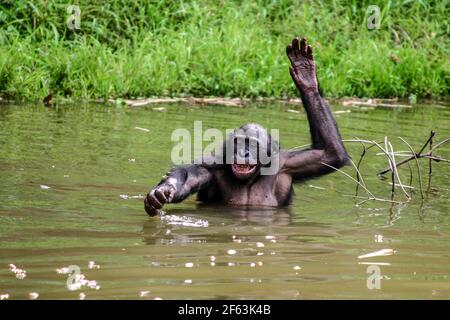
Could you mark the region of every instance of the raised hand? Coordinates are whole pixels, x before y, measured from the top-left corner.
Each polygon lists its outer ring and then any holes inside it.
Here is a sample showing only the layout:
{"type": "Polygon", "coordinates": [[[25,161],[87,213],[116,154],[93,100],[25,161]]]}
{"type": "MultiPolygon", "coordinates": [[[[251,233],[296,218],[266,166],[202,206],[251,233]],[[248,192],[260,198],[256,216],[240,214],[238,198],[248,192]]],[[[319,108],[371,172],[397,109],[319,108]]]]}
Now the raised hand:
{"type": "Polygon", "coordinates": [[[291,76],[299,90],[304,93],[308,91],[318,91],[318,84],[316,74],[316,67],[313,56],[312,49],[307,43],[307,39],[303,38],[299,41],[298,37],[295,37],[292,42],[292,44],[287,45],[286,52],[291,63],[290,72],[291,76]]]}

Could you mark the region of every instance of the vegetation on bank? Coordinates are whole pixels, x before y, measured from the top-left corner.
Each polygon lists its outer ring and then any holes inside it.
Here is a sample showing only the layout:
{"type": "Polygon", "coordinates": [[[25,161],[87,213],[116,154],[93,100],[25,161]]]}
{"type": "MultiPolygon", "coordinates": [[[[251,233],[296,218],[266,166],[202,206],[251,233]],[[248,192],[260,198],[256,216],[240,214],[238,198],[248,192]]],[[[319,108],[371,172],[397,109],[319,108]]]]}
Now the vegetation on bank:
{"type": "Polygon", "coordinates": [[[285,47],[294,35],[307,36],[315,51],[320,82],[327,96],[392,97],[448,97],[450,80],[449,41],[450,25],[448,17],[450,1],[366,0],[362,1],[350,0],[308,1],[280,0],[236,1],[230,0],[160,1],[72,1],[80,7],[80,29],[72,31],[66,25],[72,11],[68,10],[69,4],[53,0],[19,1],[8,0],[0,2],[0,96],[18,99],[41,99],[48,94],[76,98],[88,98],[172,96],[294,97],[296,93],[288,72],[288,61],[285,55],[285,47]],[[368,30],[367,25],[368,5],[378,5],[381,10],[380,29],[368,30]]]}

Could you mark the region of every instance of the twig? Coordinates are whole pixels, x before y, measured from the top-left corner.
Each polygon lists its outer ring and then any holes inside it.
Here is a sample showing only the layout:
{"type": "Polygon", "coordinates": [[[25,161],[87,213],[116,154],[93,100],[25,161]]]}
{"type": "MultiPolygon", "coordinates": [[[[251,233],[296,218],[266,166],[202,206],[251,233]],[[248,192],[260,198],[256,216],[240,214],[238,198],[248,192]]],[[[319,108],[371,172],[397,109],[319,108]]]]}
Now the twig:
{"type": "Polygon", "coordinates": [[[423,191],[422,182],[421,172],[419,162],[414,151],[413,150],[410,144],[405,140],[401,137],[399,137],[408,147],[411,151],[414,156],[415,161],[417,166],[419,183],[419,187],[421,195],[421,198],[424,199],[424,195],[423,191]]]}
{"type": "Polygon", "coordinates": [[[351,176],[345,172],[335,167],[330,165],[323,162],[320,163],[339,172],[343,174],[352,180],[357,183],[368,193],[370,197],[369,197],[363,201],[362,202],[362,203],[373,200],[378,201],[385,202],[401,204],[402,202],[391,200],[380,198],[377,197],[371,192],[366,187],[351,176]]]}
{"type": "MultiPolygon", "coordinates": [[[[433,130],[432,133],[428,139],[427,141],[416,155],[420,155],[429,143],[429,142],[433,137],[435,133],[433,130]]],[[[410,157],[402,161],[401,161],[396,165],[397,167],[406,163],[409,161],[413,160],[415,156],[414,155],[410,157]]],[[[390,167],[388,168],[386,168],[378,173],[378,175],[382,175],[390,171],[391,170],[390,167]]]]}
{"type": "MultiPolygon", "coordinates": [[[[376,142],[374,142],[378,147],[379,149],[385,153],[389,160],[389,163],[392,167],[393,176],[392,181],[395,185],[394,176],[396,176],[398,180],[399,178],[398,171],[395,169],[397,169],[397,165],[395,164],[395,160],[391,158],[390,154],[385,150],[376,142]]],[[[408,199],[410,199],[410,197],[404,189],[403,187],[402,190],[404,192],[408,199]]],[[[385,142],[386,146],[388,142],[387,140],[387,137],[385,137],[385,142]]],[[[392,146],[391,144],[391,148],[392,150],[392,146]]],[[[400,183],[401,185],[401,181],[399,181],[400,183]]]]}
{"type": "Polygon", "coordinates": [[[447,138],[445,139],[434,146],[430,151],[430,152],[433,151],[442,145],[448,142],[449,140],[450,142],[450,138],[447,138]]]}
{"type": "MultiPolygon", "coordinates": [[[[432,160],[433,159],[429,158],[429,168],[428,185],[428,189],[429,191],[431,187],[432,169],[432,160]]],[[[429,152],[431,158],[432,156],[433,138],[435,134],[434,130],[433,132],[432,130],[430,134],[429,145],[429,152]]]]}

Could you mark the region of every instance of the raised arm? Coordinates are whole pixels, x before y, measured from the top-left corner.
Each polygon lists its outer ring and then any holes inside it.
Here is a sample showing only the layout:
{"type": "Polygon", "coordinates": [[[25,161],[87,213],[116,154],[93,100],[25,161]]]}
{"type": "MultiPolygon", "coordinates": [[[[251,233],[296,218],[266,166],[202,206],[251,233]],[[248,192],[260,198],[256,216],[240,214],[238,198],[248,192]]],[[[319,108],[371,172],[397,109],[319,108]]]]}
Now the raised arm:
{"type": "Polygon", "coordinates": [[[148,193],[144,201],[146,212],[151,216],[157,215],[157,210],[162,208],[167,203],[174,203],[182,201],[190,195],[209,185],[212,181],[212,175],[209,169],[202,165],[192,164],[193,165],[180,166],[176,167],[169,172],[157,186],[148,193]]]}
{"type": "Polygon", "coordinates": [[[286,50],[291,63],[290,74],[300,93],[303,104],[306,111],[311,133],[312,145],[310,149],[288,152],[286,160],[281,170],[291,175],[296,179],[304,179],[310,177],[321,175],[331,172],[331,168],[323,164],[324,163],[338,168],[343,166],[349,158],[344,146],[336,123],[326,102],[320,94],[316,73],[316,66],[313,57],[312,50],[304,38],[300,41],[296,37],[286,50]]]}

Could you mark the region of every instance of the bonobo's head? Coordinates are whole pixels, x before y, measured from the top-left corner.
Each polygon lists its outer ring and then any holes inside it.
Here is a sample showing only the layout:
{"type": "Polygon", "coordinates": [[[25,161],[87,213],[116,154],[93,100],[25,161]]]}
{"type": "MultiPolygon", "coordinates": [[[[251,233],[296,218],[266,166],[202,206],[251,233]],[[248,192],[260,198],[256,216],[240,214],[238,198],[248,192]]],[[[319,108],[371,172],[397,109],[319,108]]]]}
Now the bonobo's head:
{"type": "Polygon", "coordinates": [[[242,126],[230,134],[226,142],[226,164],[231,166],[231,171],[236,178],[242,180],[247,180],[262,173],[260,169],[271,167],[271,163],[273,162],[273,157],[278,155],[279,147],[278,143],[263,127],[258,124],[250,123],[242,126]]]}

